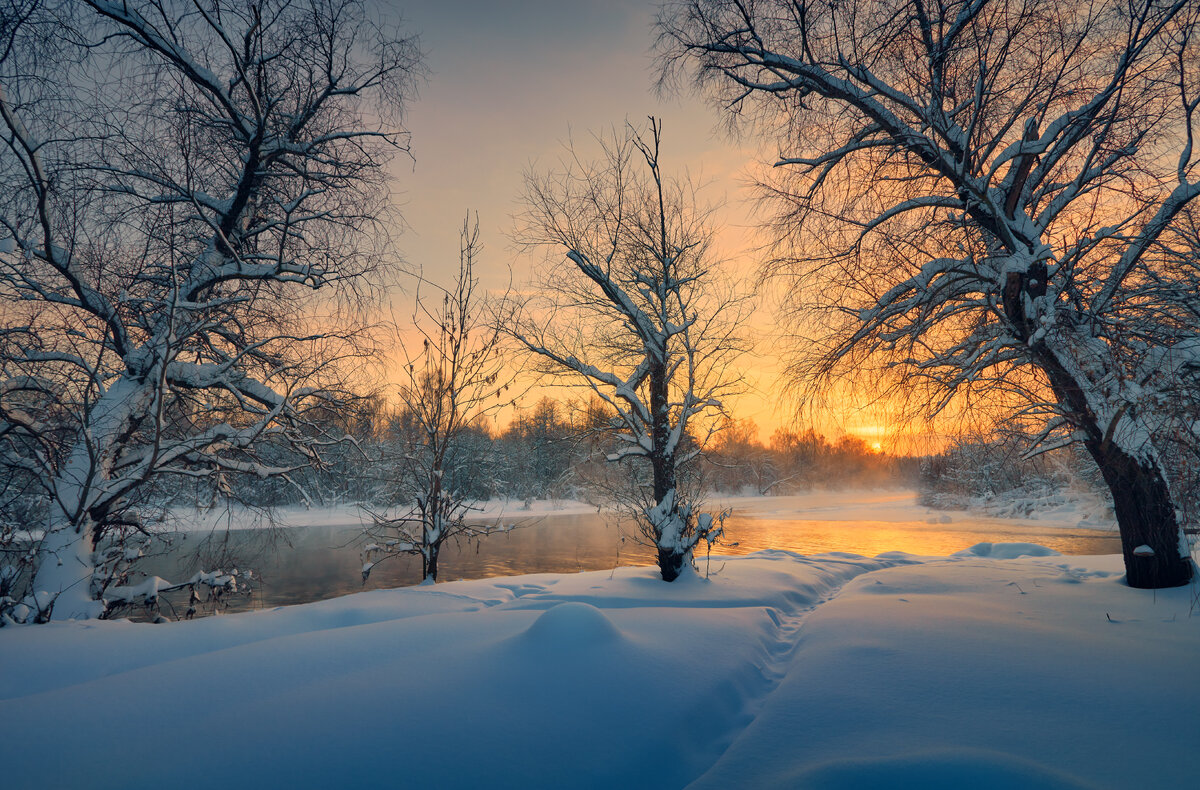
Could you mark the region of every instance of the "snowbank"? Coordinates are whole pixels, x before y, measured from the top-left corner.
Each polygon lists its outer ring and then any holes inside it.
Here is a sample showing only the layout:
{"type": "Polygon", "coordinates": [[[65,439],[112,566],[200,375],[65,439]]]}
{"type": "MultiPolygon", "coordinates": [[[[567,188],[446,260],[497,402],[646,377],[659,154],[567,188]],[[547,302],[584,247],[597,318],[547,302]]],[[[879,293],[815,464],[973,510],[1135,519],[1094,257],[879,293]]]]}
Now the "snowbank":
{"type": "Polygon", "coordinates": [[[1061,553],[1037,544],[1016,542],[1002,543],[981,542],[962,551],[954,553],[953,557],[988,557],[996,559],[1016,559],[1024,557],[1036,557],[1057,556],[1061,553]]]}
{"type": "Polygon", "coordinates": [[[505,499],[495,499],[486,501],[473,503],[471,517],[485,519],[503,517],[517,519],[528,516],[549,515],[573,515],[592,514],[600,512],[596,505],[573,499],[538,499],[529,501],[505,499]]]}
{"type": "MultiPolygon", "coordinates": [[[[1194,590],[1138,591],[1121,584],[1119,558],[1040,557],[1006,561],[976,556],[923,562],[902,553],[870,559],[841,554],[807,557],[776,551],[720,560],[710,580],[692,575],[666,586],[649,567],[567,575],[535,575],[362,593],[319,603],[169,625],[87,622],[0,630],[0,719],[9,729],[0,749],[5,788],[66,787],[156,788],[194,784],[196,777],[230,778],[249,786],[310,788],[372,786],[467,788],[649,787],[774,788],[944,787],[1099,788],[1187,786],[1200,771],[1200,756],[1190,743],[1200,728],[1200,685],[1193,666],[1200,649],[1200,617],[1191,617],[1194,590]]],[[[993,556],[1024,552],[993,546],[993,556]]]]}
{"type": "MultiPolygon", "coordinates": [[[[236,505],[206,509],[177,508],[168,514],[167,526],[171,529],[187,532],[201,532],[257,529],[269,526],[288,527],[362,527],[370,524],[372,516],[357,503],[307,506],[294,505],[275,508],[269,513],[236,505]]],[[[471,504],[470,519],[485,520],[500,518],[518,520],[529,517],[553,515],[578,515],[598,512],[595,505],[573,499],[533,500],[528,503],[521,500],[495,499],[471,504]]]]}
{"type": "Polygon", "coordinates": [[[1007,560],[976,559],[886,570],[859,577],[806,620],[803,642],[789,673],[753,722],[693,788],[1022,788],[1158,788],[1193,786],[1200,771],[1200,756],[1191,744],[1200,729],[1200,682],[1194,664],[1200,648],[1200,616],[1194,616],[1195,589],[1147,591],[1130,589],[1121,582],[1120,557],[1007,560]]]}
{"type": "MultiPolygon", "coordinates": [[[[1111,512],[1102,501],[1082,495],[1051,500],[1003,499],[987,504],[981,500],[968,510],[933,509],[918,503],[918,492],[906,489],[830,490],[783,496],[754,495],[750,496],[713,495],[704,504],[704,510],[732,509],[738,516],[761,519],[782,520],[942,524],[966,522],[987,525],[1014,523],[1070,529],[1079,528],[1115,529],[1111,512]]],[[[252,529],[273,525],[284,527],[360,527],[369,523],[371,517],[356,502],[308,507],[298,505],[276,508],[269,514],[235,505],[205,510],[176,509],[168,515],[168,527],[187,532],[252,529]]],[[[517,522],[530,517],[581,515],[600,513],[596,505],[573,499],[530,500],[495,499],[472,503],[470,518],[481,520],[505,519],[517,522]]]]}
{"type": "Polygon", "coordinates": [[[1067,526],[1116,529],[1115,517],[1110,499],[1098,492],[1074,489],[1050,491],[1033,491],[1017,490],[1005,492],[995,496],[971,498],[968,507],[968,512],[997,518],[1032,519],[1061,523],[1067,526]]]}
{"type": "Polygon", "coordinates": [[[808,560],[778,553],[730,563],[711,581],[692,575],[668,587],[647,567],[566,576],[540,575],[366,593],[317,604],[154,627],[117,623],[68,624],[0,631],[5,670],[0,677],[0,720],[19,726],[21,737],[2,740],[5,787],[183,787],[215,768],[248,786],[351,787],[385,783],[413,787],[552,787],[681,786],[704,770],[745,716],[744,705],[768,692],[774,678],[763,673],[789,645],[779,628],[857,574],[893,563],[847,557],[808,560]],[[166,736],[178,747],[136,751],[131,745],[166,736]]]}
{"type": "Polygon", "coordinates": [[[839,521],[924,522],[933,511],[918,504],[918,492],[905,489],[884,489],[880,490],[820,490],[786,496],[718,496],[713,498],[714,507],[731,508],[739,515],[758,518],[839,521]]]}

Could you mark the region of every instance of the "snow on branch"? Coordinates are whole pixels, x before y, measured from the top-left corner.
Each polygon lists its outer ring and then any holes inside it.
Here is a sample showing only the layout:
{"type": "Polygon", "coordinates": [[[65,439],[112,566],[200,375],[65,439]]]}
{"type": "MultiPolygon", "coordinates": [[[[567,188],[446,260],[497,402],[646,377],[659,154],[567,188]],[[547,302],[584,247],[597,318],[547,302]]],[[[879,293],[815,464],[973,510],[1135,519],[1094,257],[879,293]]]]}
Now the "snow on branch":
{"type": "Polygon", "coordinates": [[[370,27],[368,9],[358,0],[334,0],[320,4],[85,0],[67,13],[37,5],[21,23],[49,35],[37,39],[20,30],[0,57],[0,167],[12,177],[0,204],[0,287],[13,296],[28,332],[0,337],[0,381],[43,381],[37,389],[14,388],[0,399],[0,463],[5,471],[33,476],[51,494],[42,514],[48,524],[33,588],[50,596],[56,616],[95,615],[96,592],[109,584],[94,557],[97,543],[112,534],[110,516],[159,481],[184,477],[221,483],[227,474],[294,481],[297,469],[320,461],[320,448],[330,439],[320,422],[339,403],[357,361],[370,349],[367,307],[392,265],[377,253],[390,221],[382,167],[407,138],[398,116],[422,72],[414,41],[370,27]]]}
{"type": "Polygon", "coordinates": [[[524,246],[550,255],[535,296],[525,302],[511,333],[557,382],[586,385],[609,409],[607,461],[624,463],[635,478],[620,505],[637,521],[644,540],[657,547],[663,579],[672,581],[691,560],[692,549],[703,535],[719,535],[693,506],[695,494],[686,487],[690,466],[724,407],[722,397],[737,386],[725,376],[727,362],[741,351],[739,332],[745,302],[727,282],[721,281],[710,256],[713,232],[690,184],[666,177],[660,167],[661,123],[652,117],[645,132],[628,125],[623,134],[601,139],[602,158],[591,163],[569,150],[565,172],[528,176],[523,234],[524,246]]]}

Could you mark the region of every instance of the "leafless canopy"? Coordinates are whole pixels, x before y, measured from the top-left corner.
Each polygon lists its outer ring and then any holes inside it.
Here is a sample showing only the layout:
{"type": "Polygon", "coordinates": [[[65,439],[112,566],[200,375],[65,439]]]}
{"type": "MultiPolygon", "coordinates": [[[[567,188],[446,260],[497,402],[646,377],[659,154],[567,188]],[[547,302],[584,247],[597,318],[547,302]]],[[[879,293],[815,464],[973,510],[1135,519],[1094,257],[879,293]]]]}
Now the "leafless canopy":
{"type": "Polygon", "coordinates": [[[526,303],[515,336],[560,380],[587,388],[610,407],[618,446],[608,460],[646,459],[654,483],[640,487],[631,508],[647,540],[657,547],[664,578],[671,581],[687,561],[697,540],[706,535],[710,518],[693,512],[693,495],[677,473],[696,456],[723,410],[722,399],[738,386],[727,367],[740,351],[744,300],[723,275],[712,253],[713,233],[709,211],[700,206],[693,183],[666,177],[660,165],[661,124],[653,118],[645,137],[632,127],[601,141],[602,158],[594,163],[583,161],[572,149],[558,172],[529,175],[519,240],[529,248],[550,250],[550,266],[526,303]]]}
{"type": "Polygon", "coordinates": [[[338,362],[362,353],[362,307],[387,267],[371,238],[386,228],[381,165],[408,141],[398,117],[421,72],[415,41],[377,27],[358,0],[262,0],[258,2],[168,0],[57,2],[6,0],[0,10],[0,281],[0,464],[25,477],[50,500],[33,586],[40,618],[56,607],[63,616],[95,614],[112,579],[91,576],[100,542],[144,525],[127,509],[134,493],[165,475],[218,477],[227,473],[287,474],[289,468],[260,461],[253,449],[269,441],[290,444],[312,458],[319,441],[305,425],[305,412],[338,398],[346,369],[338,362]]]}
{"type": "Polygon", "coordinates": [[[887,373],[905,390],[924,382],[928,409],[942,410],[958,392],[983,389],[1017,395],[1051,435],[1084,441],[1110,480],[1123,526],[1134,518],[1115,491],[1139,489],[1164,526],[1160,542],[1131,530],[1159,551],[1176,554],[1175,520],[1161,471],[1136,472],[1161,468],[1153,437],[1173,415],[1163,405],[1194,376],[1197,366],[1194,215],[1200,184],[1195,136],[1200,93],[1199,6],[1192,0],[1143,0],[1073,4],[1042,0],[813,0],[692,0],[667,4],[661,16],[663,75],[668,82],[688,73],[733,117],[781,140],[776,175],[765,180],[777,212],[781,256],[770,272],[789,279],[797,311],[816,309],[823,327],[803,333],[807,349],[792,370],[815,381],[847,368],[887,373]]]}
{"type": "Polygon", "coordinates": [[[400,439],[393,484],[412,494],[411,503],[396,517],[374,514],[363,569],[364,582],[379,559],[408,554],[421,556],[423,580],[436,581],[441,547],[450,541],[473,543],[501,527],[469,520],[472,509],[464,490],[454,484],[481,464],[464,441],[479,421],[505,405],[512,373],[505,354],[504,297],[489,299],[480,291],[475,266],[480,247],[478,220],[467,219],[463,225],[457,275],[448,288],[420,279],[411,324],[417,336],[404,347],[400,410],[395,427],[400,439]]]}

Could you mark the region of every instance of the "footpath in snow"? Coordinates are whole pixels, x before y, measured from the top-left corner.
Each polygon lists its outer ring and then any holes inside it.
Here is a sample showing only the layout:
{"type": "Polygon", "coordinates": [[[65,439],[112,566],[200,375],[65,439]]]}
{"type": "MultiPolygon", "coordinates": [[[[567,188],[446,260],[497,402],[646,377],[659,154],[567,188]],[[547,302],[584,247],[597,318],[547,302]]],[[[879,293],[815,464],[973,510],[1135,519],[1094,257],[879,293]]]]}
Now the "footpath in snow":
{"type": "Polygon", "coordinates": [[[1200,769],[1195,737],[1200,731],[1200,614],[1195,613],[1196,590],[1139,591],[1121,584],[1119,558],[1044,557],[996,559],[1034,549],[999,546],[945,561],[894,554],[874,558],[765,552],[713,562],[713,575],[664,585],[651,568],[471,581],[358,594],[314,604],[164,625],[98,622],[0,629],[0,764],[5,788],[159,788],[218,783],[252,787],[549,788],[1144,788],[1193,786],[1200,769]]]}

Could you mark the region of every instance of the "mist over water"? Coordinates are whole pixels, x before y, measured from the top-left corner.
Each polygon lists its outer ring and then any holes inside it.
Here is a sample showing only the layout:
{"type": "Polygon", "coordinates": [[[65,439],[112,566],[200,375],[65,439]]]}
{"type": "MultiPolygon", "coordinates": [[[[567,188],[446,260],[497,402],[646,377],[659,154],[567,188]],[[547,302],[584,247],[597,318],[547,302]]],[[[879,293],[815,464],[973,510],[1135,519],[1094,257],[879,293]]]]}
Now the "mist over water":
{"type": "MultiPolygon", "coordinates": [[[[1119,554],[1120,544],[1116,531],[1091,526],[1071,526],[1066,518],[1044,522],[931,511],[915,505],[915,495],[907,490],[748,498],[713,503],[734,510],[726,521],[726,541],[712,548],[710,564],[702,547],[696,552],[701,571],[717,570],[719,557],[774,548],[809,555],[836,551],[871,556],[891,550],[943,557],[981,542],[1025,542],[1041,544],[1064,554],[1119,554]]],[[[364,590],[412,585],[420,582],[420,562],[416,556],[394,556],[376,564],[365,586],[361,576],[362,519],[356,511],[346,509],[320,524],[282,528],[273,546],[260,530],[224,530],[211,534],[179,534],[170,554],[151,560],[147,572],[171,579],[186,578],[197,570],[196,550],[204,541],[218,541],[224,557],[254,571],[257,586],[252,596],[235,596],[227,612],[317,601],[364,590]]],[[[572,573],[654,563],[654,551],[634,541],[629,527],[608,514],[586,513],[532,515],[519,512],[506,513],[504,523],[517,525],[512,531],[491,536],[480,543],[444,546],[440,562],[440,581],[540,573],[572,573]]],[[[179,614],[186,610],[185,594],[171,600],[179,614]]]]}

